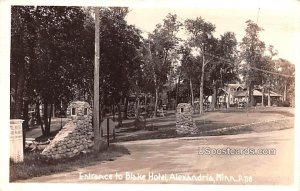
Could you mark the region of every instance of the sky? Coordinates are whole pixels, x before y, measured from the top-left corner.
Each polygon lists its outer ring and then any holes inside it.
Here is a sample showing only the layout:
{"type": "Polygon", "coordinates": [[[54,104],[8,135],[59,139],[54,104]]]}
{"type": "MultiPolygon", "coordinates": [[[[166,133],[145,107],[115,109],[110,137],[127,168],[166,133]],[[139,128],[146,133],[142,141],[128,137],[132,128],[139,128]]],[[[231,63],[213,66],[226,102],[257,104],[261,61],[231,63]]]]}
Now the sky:
{"type": "MultiPolygon", "coordinates": [[[[181,22],[188,18],[193,19],[200,16],[206,20],[214,24],[216,27],[215,37],[218,37],[225,32],[230,31],[235,33],[239,43],[245,34],[246,22],[249,18],[255,22],[264,29],[260,34],[260,39],[265,42],[266,46],[273,45],[278,52],[278,57],[279,57],[289,60],[292,64],[300,63],[300,49],[299,45],[300,39],[300,1],[292,0],[275,0],[271,1],[267,0],[255,0],[251,1],[239,0],[212,0],[208,1],[204,0],[200,0],[196,1],[186,1],[174,3],[163,1],[166,3],[150,4],[141,4],[130,6],[130,12],[126,18],[129,24],[133,24],[138,28],[151,33],[154,29],[156,24],[161,23],[168,13],[176,14],[181,22]]],[[[186,36],[182,31],[180,36],[186,36]]]]}

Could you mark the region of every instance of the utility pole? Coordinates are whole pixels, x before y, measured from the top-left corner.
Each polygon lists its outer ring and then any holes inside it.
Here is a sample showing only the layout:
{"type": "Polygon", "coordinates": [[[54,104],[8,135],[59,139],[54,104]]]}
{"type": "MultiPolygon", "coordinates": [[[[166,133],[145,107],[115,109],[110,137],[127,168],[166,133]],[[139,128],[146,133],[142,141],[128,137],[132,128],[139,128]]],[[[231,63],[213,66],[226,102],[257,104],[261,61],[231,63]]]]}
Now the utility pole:
{"type": "Polygon", "coordinates": [[[99,96],[100,92],[99,81],[100,61],[100,39],[99,35],[100,31],[100,21],[99,16],[100,16],[98,7],[94,7],[95,13],[95,52],[94,71],[94,100],[93,115],[93,119],[94,139],[94,152],[97,153],[100,151],[101,138],[100,131],[100,116],[99,114],[100,110],[100,103],[99,96]]]}

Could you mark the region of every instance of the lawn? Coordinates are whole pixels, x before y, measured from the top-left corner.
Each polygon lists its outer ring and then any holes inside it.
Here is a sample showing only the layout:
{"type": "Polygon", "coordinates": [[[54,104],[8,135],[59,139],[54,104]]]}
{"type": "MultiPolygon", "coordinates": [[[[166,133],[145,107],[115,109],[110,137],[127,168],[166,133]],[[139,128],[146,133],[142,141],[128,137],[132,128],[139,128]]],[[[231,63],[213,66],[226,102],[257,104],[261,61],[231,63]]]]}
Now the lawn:
{"type": "MultiPolygon", "coordinates": [[[[193,115],[197,127],[200,132],[196,135],[189,135],[192,136],[212,136],[255,132],[261,132],[279,130],[294,127],[294,118],[293,109],[287,108],[263,107],[264,108],[235,109],[225,110],[210,112],[206,112],[202,117],[197,114],[193,115]]],[[[153,119],[146,119],[147,127],[154,126],[156,130],[139,129],[135,128],[133,122],[126,123],[126,126],[119,129],[116,138],[113,142],[117,142],[141,140],[154,139],[171,138],[180,137],[184,135],[177,135],[176,130],[176,117],[174,113],[171,114],[164,117],[153,119]]]]}

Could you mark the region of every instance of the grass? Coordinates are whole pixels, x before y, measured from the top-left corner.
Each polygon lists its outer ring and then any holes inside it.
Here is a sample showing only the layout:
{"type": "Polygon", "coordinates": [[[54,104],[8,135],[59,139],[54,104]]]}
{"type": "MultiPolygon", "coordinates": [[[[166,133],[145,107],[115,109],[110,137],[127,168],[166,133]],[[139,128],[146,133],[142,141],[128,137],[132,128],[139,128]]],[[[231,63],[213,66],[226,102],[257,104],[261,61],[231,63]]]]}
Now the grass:
{"type": "Polygon", "coordinates": [[[292,108],[273,107],[250,107],[248,108],[241,108],[243,109],[232,108],[224,110],[220,110],[217,112],[224,113],[241,113],[239,112],[248,113],[256,113],[269,114],[273,113],[276,114],[280,114],[287,117],[294,117],[294,115],[292,111],[291,113],[292,108]]]}
{"type": "Polygon", "coordinates": [[[278,119],[280,120],[269,121],[251,124],[245,124],[233,126],[229,126],[227,127],[214,129],[200,132],[200,135],[207,136],[232,135],[253,132],[267,132],[271,131],[287,129],[295,127],[292,119],[278,119]]]}
{"type": "Polygon", "coordinates": [[[127,123],[127,128],[122,128],[120,132],[116,136],[116,140],[113,140],[113,142],[118,142],[142,140],[159,139],[182,137],[205,136],[233,135],[238,134],[242,134],[252,132],[265,132],[269,131],[280,130],[294,127],[293,120],[289,117],[294,117],[294,115],[284,108],[258,108],[240,109],[236,109],[232,108],[227,110],[214,111],[208,112],[204,116],[199,118],[198,115],[194,115],[194,119],[197,126],[199,130],[199,133],[195,135],[178,135],[176,132],[176,118],[174,114],[164,118],[148,119],[146,124],[153,123],[153,125],[158,127],[158,129],[153,131],[148,131],[143,129],[137,130],[139,129],[134,128],[133,123],[127,123]],[[261,118],[269,118],[274,114],[278,114],[282,116],[287,118],[282,120],[272,117],[276,121],[258,123],[257,117],[261,118]]]}
{"type": "Polygon", "coordinates": [[[44,157],[38,153],[25,153],[24,161],[20,163],[15,163],[12,161],[10,161],[10,182],[14,182],[14,181],[27,179],[40,176],[47,175],[55,174],[61,172],[66,172],[75,170],[79,168],[79,167],[83,167],[91,165],[98,163],[102,161],[112,161],[116,158],[126,154],[131,154],[125,147],[115,144],[111,144],[110,147],[98,154],[90,153],[80,155],[72,158],[56,159],[52,159],[44,157]]]}

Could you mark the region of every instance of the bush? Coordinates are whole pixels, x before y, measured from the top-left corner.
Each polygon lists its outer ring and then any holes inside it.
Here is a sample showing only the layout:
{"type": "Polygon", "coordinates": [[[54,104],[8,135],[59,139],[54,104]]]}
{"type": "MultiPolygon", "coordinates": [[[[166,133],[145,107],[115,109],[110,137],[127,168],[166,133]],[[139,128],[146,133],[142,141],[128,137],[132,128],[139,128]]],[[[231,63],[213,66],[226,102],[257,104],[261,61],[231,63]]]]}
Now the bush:
{"type": "Polygon", "coordinates": [[[290,102],[288,101],[283,101],[282,106],[285,107],[290,107],[290,102]]]}
{"type": "Polygon", "coordinates": [[[281,100],[278,100],[274,101],[275,102],[271,105],[273,106],[282,107],[283,106],[283,102],[281,100]]]}
{"type": "Polygon", "coordinates": [[[238,103],[233,103],[235,104],[230,104],[230,107],[238,107],[238,103]]]}

